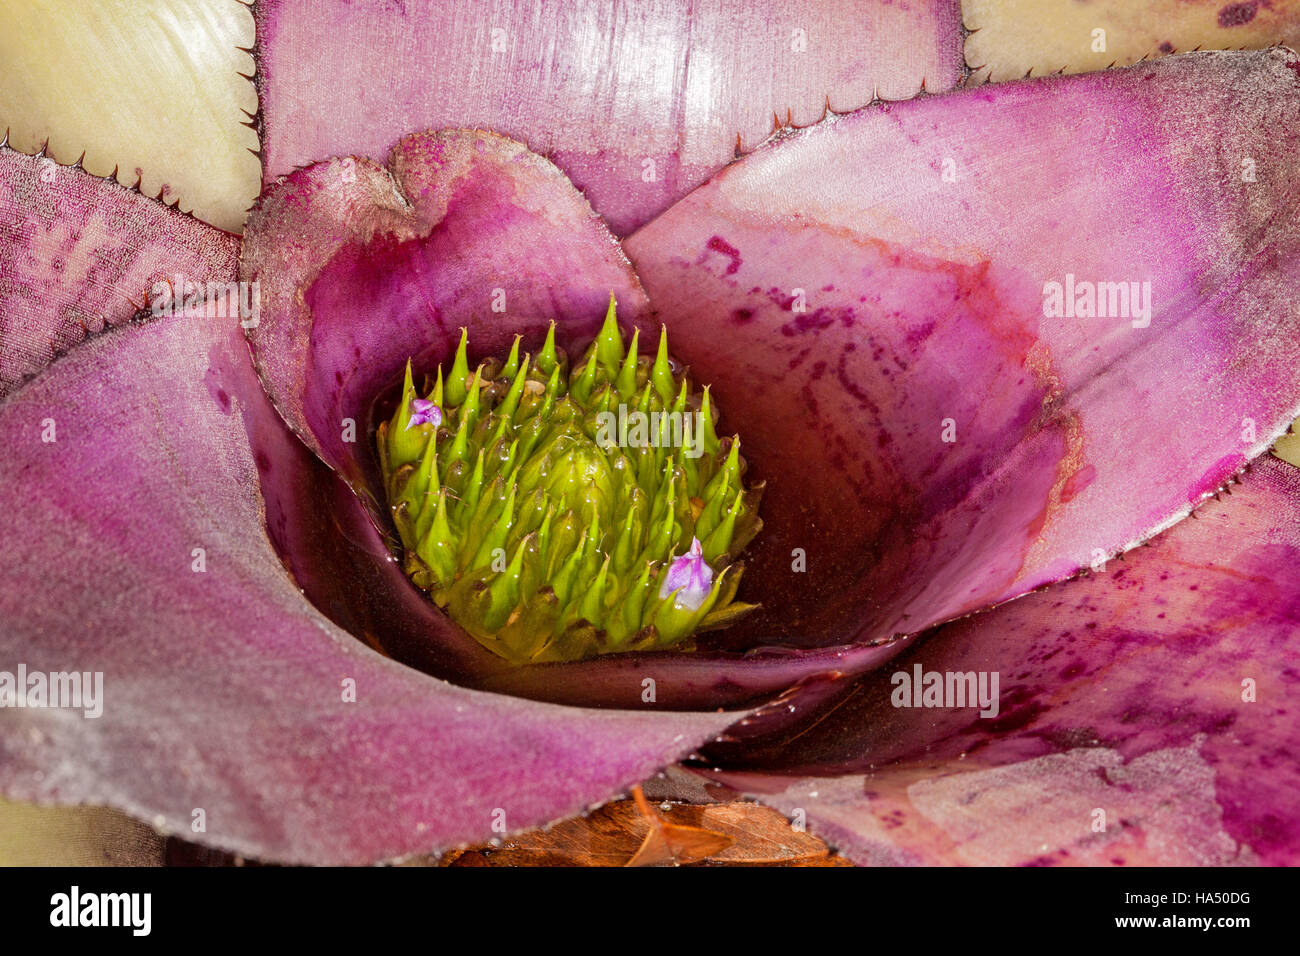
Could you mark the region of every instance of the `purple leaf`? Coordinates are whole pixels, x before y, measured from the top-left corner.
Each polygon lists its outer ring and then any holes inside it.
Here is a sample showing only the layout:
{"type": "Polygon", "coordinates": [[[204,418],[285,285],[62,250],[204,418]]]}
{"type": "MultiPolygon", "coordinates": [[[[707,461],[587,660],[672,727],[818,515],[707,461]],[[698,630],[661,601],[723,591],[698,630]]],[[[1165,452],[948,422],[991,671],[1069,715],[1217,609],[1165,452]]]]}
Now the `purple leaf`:
{"type": "Polygon", "coordinates": [[[265,182],[326,156],[345,154],[383,156],[398,138],[415,129],[471,126],[492,129],[527,143],[564,169],[619,235],[632,231],[730,161],[738,145],[748,150],[769,135],[775,117],[801,125],[818,121],[827,109],[850,111],[876,98],[899,99],[952,88],[962,76],[960,12],[957,0],[764,0],[739,8],[674,0],[647,3],[558,0],[542,6],[514,1],[488,10],[470,1],[394,4],[377,0],[296,0],[257,3],[258,69],[264,126],[265,182]]]}
{"type": "Polygon", "coordinates": [[[0,145],[0,398],[88,333],[125,322],[148,305],[156,282],[175,287],[177,275],[193,283],[228,283],[235,278],[238,238],[210,227],[142,195],[43,156],[29,157],[0,145]]]}
{"type": "Polygon", "coordinates": [[[383,658],[331,624],[304,600],[266,539],[259,479],[273,501],[288,493],[289,464],[302,452],[263,397],[237,325],[179,317],[112,332],[73,351],[0,405],[0,483],[6,505],[0,509],[0,660],[30,672],[102,672],[102,716],[86,718],[81,710],[25,708],[0,710],[0,786],[8,797],[37,802],[106,804],[153,823],[161,830],[248,856],[307,863],[366,863],[489,838],[498,819],[509,831],[544,824],[605,800],[719,733],[735,715],[591,713],[454,687],[383,658]],[[195,810],[202,810],[206,831],[194,832],[195,810]],[[57,425],[54,442],[43,440],[50,418],[57,425]]]}
{"type": "MultiPolygon", "coordinates": [[[[1300,650],[1293,639],[1300,614],[1300,470],[1265,457],[1226,494],[1171,530],[1094,575],[1065,583],[937,630],[885,670],[862,679],[830,715],[805,734],[785,727],[759,750],[749,742],[737,759],[750,772],[721,775],[730,783],[788,812],[803,808],[811,828],[860,863],[1076,864],[1169,865],[1248,863],[1294,865],[1300,858],[1300,822],[1295,795],[1300,786],[1300,725],[1291,713],[1300,679],[1300,650]],[[919,665],[923,673],[999,675],[999,713],[986,719],[969,707],[893,707],[897,673],[913,675],[919,665]]],[[[710,759],[726,763],[730,755],[720,746],[710,759]]]]}
{"type": "Polygon", "coordinates": [[[387,169],[365,159],[332,160],[296,172],[269,189],[247,222],[241,261],[241,278],[261,283],[260,323],[249,335],[266,390],[292,428],[355,488],[376,477],[366,431],[373,401],[396,380],[412,355],[420,371],[450,358],[464,325],[481,355],[503,354],[517,332],[526,334],[525,347],[539,346],[550,318],[559,321],[561,344],[589,341],[603,319],[611,291],[618,297],[620,314],[632,319],[647,309],[644,295],[619,246],[583,198],[553,165],[512,141],[487,132],[447,131],[408,136],[395,148],[387,169]]]}
{"type": "Polygon", "coordinates": [[[733,632],[816,645],[910,633],[1061,579],[1168,526],[1270,444],[1296,414],[1300,369],[1294,359],[1300,319],[1293,292],[1300,280],[1300,168],[1291,159],[1300,138],[1300,63],[1287,51],[1190,55],[1098,74],[1002,85],[866,110],[788,137],[745,157],[630,238],[625,246],[676,346],[734,419],[757,479],[767,479],[763,536],[746,570],[747,593],[782,597],[736,626],[733,632]],[[1149,283],[1152,314],[1046,318],[1044,288],[1071,275],[1092,282],[1149,283]]]}

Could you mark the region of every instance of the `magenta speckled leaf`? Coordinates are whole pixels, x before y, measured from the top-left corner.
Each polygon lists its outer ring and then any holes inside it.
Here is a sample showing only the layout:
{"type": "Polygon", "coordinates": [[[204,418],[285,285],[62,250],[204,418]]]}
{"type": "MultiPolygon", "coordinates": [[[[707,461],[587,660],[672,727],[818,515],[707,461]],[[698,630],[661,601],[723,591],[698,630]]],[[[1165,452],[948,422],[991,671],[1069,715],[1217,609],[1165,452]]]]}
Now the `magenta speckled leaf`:
{"type": "Polygon", "coordinates": [[[341,158],[299,170],[267,190],[247,223],[241,260],[241,278],[259,283],[262,307],[258,327],[250,332],[258,370],[274,403],[297,433],[356,488],[366,482],[361,459],[371,457],[366,434],[372,403],[384,388],[393,384],[412,355],[431,367],[453,354],[461,326],[467,326],[474,349],[484,355],[504,353],[516,333],[526,333],[528,346],[539,346],[549,319],[560,321],[561,344],[590,340],[603,318],[612,291],[629,320],[647,310],[645,297],[617,242],[568,180],[553,165],[515,142],[488,132],[450,130],[404,137],[394,149],[387,168],[365,159],[341,158]]]}
{"type": "Polygon", "coordinates": [[[1300,394],[1300,311],[1294,294],[1300,279],[1300,62],[1287,50],[1194,55],[1093,75],[1001,85],[865,110],[790,136],[744,158],[627,240],[625,245],[661,321],[744,433],[746,453],[767,485],[763,541],[746,571],[747,586],[782,599],[738,625],[737,631],[815,644],[909,633],[1066,577],[1166,528],[1268,446],[1295,414],[1300,394]],[[1128,306],[1107,290],[1104,317],[1049,317],[1051,286],[1075,282],[1138,283],[1128,306]],[[796,547],[807,552],[806,573],[791,570],[796,547]]]}
{"type": "Polygon", "coordinates": [[[893,100],[955,87],[962,71],[960,13],[957,0],[767,0],[734,7],[719,2],[562,0],[541,5],[513,1],[488,8],[467,0],[429,4],[395,4],[381,0],[277,0],[257,4],[258,68],[263,116],[266,181],[321,158],[349,153],[381,157],[404,133],[421,128],[482,126],[521,140],[562,167],[619,235],[635,229],[731,160],[737,145],[749,150],[771,133],[775,117],[804,126],[821,118],[825,109],[852,110],[878,97],[893,100]]]}
{"type": "Polygon", "coordinates": [[[0,397],[47,364],[54,356],[91,333],[126,321],[147,304],[155,282],[173,283],[177,273],[194,282],[230,282],[235,276],[239,240],[131,190],[42,156],[30,157],[0,145],[0,397]]]}
{"type": "Polygon", "coordinates": [[[721,776],[784,810],[804,809],[811,827],[859,863],[1081,864],[1168,865],[1300,862],[1300,766],[1300,724],[1295,714],[1300,667],[1296,630],[1300,615],[1300,470],[1266,457],[1244,474],[1242,482],[1177,526],[1094,575],[1062,584],[937,630],[883,672],[862,679],[825,720],[793,742],[770,738],[762,752],[750,747],[743,760],[750,772],[721,776]],[[893,707],[894,673],[914,674],[931,672],[999,674],[1000,712],[984,719],[974,709],[893,707]],[[797,777],[752,771],[754,765],[782,768],[797,777]]]}
{"type": "Polygon", "coordinates": [[[0,510],[0,657],[33,672],[103,672],[102,716],[66,709],[6,708],[0,712],[0,786],[9,797],[31,801],[109,804],[192,840],[195,809],[204,810],[203,842],[244,855],[310,863],[365,863],[487,839],[500,812],[510,830],[552,822],[610,797],[718,734],[735,715],[594,713],[466,690],[420,674],[377,654],[331,624],[303,599],[266,538],[258,479],[272,501],[290,494],[291,461],[305,454],[265,400],[237,324],[176,318],[112,331],[72,351],[0,404],[0,481],[6,506],[0,510]]]}

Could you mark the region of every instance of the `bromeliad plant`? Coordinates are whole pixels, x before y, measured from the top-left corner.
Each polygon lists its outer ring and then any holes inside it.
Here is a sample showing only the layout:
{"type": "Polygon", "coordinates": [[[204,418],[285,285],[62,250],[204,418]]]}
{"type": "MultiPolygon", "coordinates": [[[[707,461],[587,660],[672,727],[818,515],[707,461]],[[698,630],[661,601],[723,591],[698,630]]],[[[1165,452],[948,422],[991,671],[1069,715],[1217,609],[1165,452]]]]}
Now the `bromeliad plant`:
{"type": "Polygon", "coordinates": [[[720,443],[707,387],[699,394],[669,358],[666,329],[653,361],[638,354],[638,329],[625,350],[612,297],[602,330],[573,369],[556,343],[554,322],[538,355],[521,355],[517,336],[506,361],[485,361],[470,375],[465,330],[445,379],[440,365],[435,383],[423,399],[415,389],[409,361],[396,411],[378,430],[377,445],[385,485],[411,579],[486,647],[515,663],[574,660],[619,651],[679,648],[695,633],[726,626],[754,607],[734,600],[744,565],[733,560],[762,527],[756,513],[762,487],[745,490],[739,438],[720,443]],[[629,435],[616,424],[628,421],[628,405],[640,431],[629,435]]]}
{"type": "MultiPolygon", "coordinates": [[[[1096,76],[1044,79],[869,108],[778,139],[729,166],[700,144],[694,98],[622,70],[611,107],[525,117],[573,138],[544,143],[629,236],[620,244],[557,166],[504,135],[454,128],[399,137],[446,107],[425,64],[458,62],[438,21],[455,4],[258,3],[269,181],[241,242],[87,175],[0,150],[0,446],[0,658],[35,672],[103,672],[104,715],[90,720],[44,706],[0,709],[0,787],[18,800],[114,805],[161,828],[244,855],[297,862],[370,863],[476,840],[572,815],[675,762],[792,811],[858,862],[1297,862],[1300,728],[1285,711],[1296,672],[1300,479],[1291,467],[1257,459],[1296,413],[1300,223],[1300,69],[1287,51],[1178,57],[1096,76]],[[684,380],[598,343],[612,290],[629,337],[666,333],[767,484],[739,595],[760,605],[727,627],[664,647],[663,609],[721,588],[756,515],[734,442],[691,461],[603,445],[587,421],[613,398],[677,404],[684,380]],[[155,280],[175,276],[259,283],[261,313],[247,334],[229,317],[169,316],[106,332],[54,359],[99,316],[125,321],[155,280]],[[1151,323],[1045,315],[1042,289],[1069,276],[1152,283],[1151,323]],[[893,706],[891,659],[901,671],[1001,674],[998,715],[893,706]],[[628,172],[665,115],[684,117],[664,176],[629,198],[628,172]],[[334,98],[388,83],[373,109],[336,111],[319,96],[324,62],[334,98]],[[387,42],[412,54],[384,71],[346,45],[387,42]],[[369,141],[395,145],[386,164],[355,158],[309,162],[369,141]],[[618,594],[650,570],[639,620],[618,594]],[[1094,807],[1116,807],[1125,825],[1092,831],[1094,807]],[[396,397],[407,363],[433,377],[396,397]],[[741,501],[729,544],[713,539],[734,508],[741,501]]],[[[883,5],[954,78],[961,64],[956,30],[930,30],[941,4],[883,5]]],[[[672,3],[633,10],[618,26],[677,42],[656,18],[672,3]]],[[[899,78],[846,72],[869,96],[899,78]]],[[[584,97],[607,87],[574,65],[584,97]]],[[[641,49],[604,41],[575,49],[641,49]]]]}

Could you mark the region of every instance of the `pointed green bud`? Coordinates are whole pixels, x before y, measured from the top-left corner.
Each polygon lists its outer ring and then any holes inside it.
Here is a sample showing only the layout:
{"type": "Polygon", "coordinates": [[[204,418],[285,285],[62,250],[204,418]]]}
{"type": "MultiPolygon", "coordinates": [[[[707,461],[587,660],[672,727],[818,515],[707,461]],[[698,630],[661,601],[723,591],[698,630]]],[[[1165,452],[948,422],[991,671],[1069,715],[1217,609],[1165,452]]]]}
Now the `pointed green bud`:
{"type": "Polygon", "coordinates": [[[413,403],[419,399],[414,387],[411,364],[408,359],[401,397],[393,418],[388,423],[387,429],[389,469],[394,472],[404,465],[416,460],[423,450],[430,428],[426,425],[413,424],[414,409],[413,403]]]}
{"type": "Polygon", "coordinates": [[[427,492],[432,488],[436,489],[438,485],[437,456],[432,435],[426,439],[426,447],[417,464],[415,469],[407,480],[406,485],[398,495],[397,503],[407,502],[411,515],[417,514],[424,502],[427,492]]]}
{"type": "Polygon", "coordinates": [[[420,541],[417,551],[418,556],[429,567],[438,583],[445,586],[455,578],[457,543],[448,521],[447,510],[447,492],[444,488],[438,496],[436,508],[430,528],[420,541]]]}
{"type": "MultiPolygon", "coordinates": [[[[666,406],[673,398],[676,388],[668,354],[667,335],[666,326],[662,326],[657,355],[651,371],[651,379],[658,394],[666,406]]],[[[683,381],[683,387],[687,384],[683,381]]]]}
{"type": "Polygon", "coordinates": [[[447,456],[448,462],[464,462],[467,458],[469,447],[469,419],[461,416],[458,428],[447,456]]]}
{"type": "Polygon", "coordinates": [[[457,558],[460,571],[474,570],[471,560],[477,553],[482,542],[491,529],[497,517],[507,491],[502,480],[497,477],[486,484],[477,503],[471,512],[457,516],[457,529],[460,533],[460,543],[457,558]]]}
{"type": "Polygon", "coordinates": [[[742,507],[743,491],[737,491],[732,505],[728,510],[722,520],[703,542],[703,551],[704,559],[711,564],[717,561],[719,557],[728,551],[734,531],[736,522],[742,507]]]}
{"type": "Polygon", "coordinates": [[[550,544],[551,527],[554,521],[557,509],[554,501],[548,497],[546,511],[542,521],[537,531],[537,547],[539,556],[546,556],[550,544]]]}
{"type": "Polygon", "coordinates": [[[619,371],[616,381],[616,389],[618,397],[624,401],[631,399],[636,394],[637,382],[639,329],[634,329],[632,339],[627,351],[626,357],[619,371]]]}
{"type": "Polygon", "coordinates": [[[714,467],[711,459],[706,460],[703,439],[697,426],[697,419],[687,411],[688,401],[684,381],[683,388],[673,405],[672,410],[682,424],[683,447],[680,449],[679,462],[686,476],[686,485],[688,496],[697,497],[702,495],[708,472],[714,467]]]}
{"type": "Polygon", "coordinates": [[[530,494],[517,493],[518,507],[509,538],[510,548],[523,537],[538,531],[547,513],[550,501],[544,490],[539,488],[530,494]]]}
{"type": "Polygon", "coordinates": [[[610,567],[610,557],[606,555],[595,580],[592,585],[583,592],[578,605],[578,617],[592,623],[601,623],[605,617],[605,593],[610,567]]]}
{"type": "Polygon", "coordinates": [[[489,584],[488,589],[490,597],[484,623],[488,631],[497,631],[505,625],[510,615],[517,608],[520,598],[524,559],[529,540],[525,539],[520,541],[505,570],[496,574],[489,584]]]}
{"type": "Polygon", "coordinates": [[[624,347],[621,334],[617,324],[615,299],[612,292],[603,326],[595,342],[595,356],[611,379],[616,375],[621,361],[624,355],[624,347]]]}
{"type": "Polygon", "coordinates": [[[440,365],[437,370],[435,384],[433,389],[428,398],[433,404],[441,407],[447,404],[444,398],[444,387],[442,367],[440,365]]]}
{"type": "Polygon", "coordinates": [[[460,340],[450,373],[445,384],[445,394],[447,405],[453,408],[459,407],[465,400],[468,393],[468,385],[469,373],[467,353],[468,340],[467,328],[462,328],[460,340]]]}
{"type": "Polygon", "coordinates": [[[499,446],[503,453],[509,446],[510,441],[508,439],[514,432],[511,420],[506,417],[494,418],[496,423],[493,427],[490,420],[486,423],[490,432],[489,437],[483,442],[481,446],[495,450],[499,446]]]}
{"type": "Polygon", "coordinates": [[[740,463],[739,458],[740,442],[738,436],[733,439],[726,459],[722,468],[707,482],[704,491],[704,498],[711,499],[722,487],[730,492],[740,487],[740,463]]]}
{"type": "Polygon", "coordinates": [[[499,378],[506,379],[512,379],[517,375],[519,368],[520,344],[522,336],[517,334],[514,338],[510,353],[499,374],[499,378]]]}
{"type": "Polygon", "coordinates": [[[673,421],[668,414],[660,413],[657,422],[657,428],[656,433],[652,440],[655,447],[656,461],[661,468],[667,463],[670,467],[674,448],[673,421]]]}
{"type": "Polygon", "coordinates": [[[419,541],[423,540],[433,522],[437,505],[437,501],[443,489],[436,485],[426,491],[416,511],[416,517],[414,525],[414,542],[408,545],[408,550],[414,550],[419,541]]]}
{"type": "Polygon", "coordinates": [[[584,582],[591,580],[599,566],[603,556],[600,547],[602,537],[598,518],[594,518],[589,525],[587,537],[584,539],[582,551],[582,578],[584,582]]]}
{"type": "Polygon", "coordinates": [[[546,387],[545,396],[546,400],[539,414],[546,414],[553,406],[555,401],[559,398],[561,393],[560,370],[558,365],[551,369],[546,387]]]}
{"type": "Polygon", "coordinates": [[[594,355],[575,376],[570,385],[570,394],[578,402],[585,405],[591,398],[597,383],[597,373],[599,364],[594,355]]]}
{"type": "MultiPolygon", "coordinates": [[[[513,421],[515,415],[526,384],[529,365],[529,359],[526,355],[521,366],[511,376],[513,380],[509,391],[496,410],[496,414],[502,416],[504,420],[513,421]]],[[[519,341],[516,337],[516,347],[519,341]]],[[[518,367],[518,360],[516,356],[516,364],[518,367]]]]}
{"type": "Polygon", "coordinates": [[[633,508],[628,508],[614,550],[614,567],[617,574],[621,575],[627,573],[635,562],[641,549],[640,545],[642,537],[638,512],[633,508]]]}
{"type": "Polygon", "coordinates": [[[583,529],[576,513],[561,505],[556,507],[559,516],[555,522],[548,547],[542,556],[547,578],[552,581],[568,559],[580,550],[583,533],[583,529]]]}
{"type": "Polygon", "coordinates": [[[570,599],[576,592],[577,583],[584,565],[592,553],[590,542],[596,532],[596,526],[593,520],[582,540],[580,547],[574,548],[563,562],[559,570],[552,578],[552,587],[562,606],[568,606],[570,599]]]}
{"type": "Polygon", "coordinates": [[[654,406],[653,402],[654,398],[653,382],[647,381],[637,403],[636,411],[643,415],[648,417],[654,406]]]}
{"type": "Polygon", "coordinates": [[[654,563],[645,562],[640,575],[624,597],[621,612],[623,628],[632,635],[650,623],[647,607],[648,601],[652,594],[654,586],[654,563]]]}
{"type": "Polygon", "coordinates": [[[473,514],[480,501],[484,484],[484,450],[480,448],[477,455],[473,471],[462,489],[458,509],[458,518],[463,515],[466,520],[473,514]]]}
{"type": "Polygon", "coordinates": [[[501,475],[508,480],[514,479],[514,473],[519,463],[517,455],[520,440],[516,439],[510,443],[502,460],[497,473],[501,475]]]}
{"type": "Polygon", "coordinates": [[[477,421],[481,405],[482,381],[482,374],[483,368],[481,364],[475,371],[470,385],[467,391],[466,397],[457,412],[459,419],[463,422],[468,422],[472,427],[477,421]]]}
{"type": "Polygon", "coordinates": [[[508,495],[491,527],[483,537],[474,555],[467,566],[471,569],[476,569],[489,564],[492,560],[495,552],[504,550],[515,514],[516,486],[511,485],[508,495]]]}
{"type": "Polygon", "coordinates": [[[724,484],[716,488],[713,493],[709,495],[701,512],[696,519],[695,533],[702,539],[706,538],[721,522],[732,499],[732,490],[724,484]]]}
{"type": "Polygon", "coordinates": [[[555,340],[555,322],[551,321],[544,344],[536,359],[536,364],[539,370],[545,375],[550,376],[558,370],[559,362],[555,340]]]}
{"type": "Polygon", "coordinates": [[[688,398],[688,383],[684,378],[676,398],[672,404],[672,412],[683,415],[687,412],[688,398]]]}
{"type": "Polygon", "coordinates": [[[673,509],[668,507],[661,518],[654,522],[652,536],[642,556],[643,560],[659,562],[667,559],[678,537],[678,530],[673,509]]]}
{"type": "Polygon", "coordinates": [[[716,432],[715,418],[712,407],[709,386],[704,386],[703,395],[698,421],[703,434],[703,447],[708,454],[716,454],[720,449],[720,444],[716,432]]]}
{"type": "Polygon", "coordinates": [[[650,517],[652,524],[658,524],[664,514],[672,511],[672,504],[669,499],[675,493],[670,480],[665,480],[665,473],[661,471],[654,486],[655,490],[650,509],[650,517]]]}

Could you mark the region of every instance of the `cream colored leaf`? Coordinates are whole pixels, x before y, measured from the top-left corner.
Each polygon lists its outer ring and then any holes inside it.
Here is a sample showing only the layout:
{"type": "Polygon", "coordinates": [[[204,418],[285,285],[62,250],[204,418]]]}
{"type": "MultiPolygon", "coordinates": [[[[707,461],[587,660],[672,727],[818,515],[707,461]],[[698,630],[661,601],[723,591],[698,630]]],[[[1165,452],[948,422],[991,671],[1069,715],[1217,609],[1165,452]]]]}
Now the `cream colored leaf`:
{"type": "Polygon", "coordinates": [[[252,48],[255,30],[249,8],[235,0],[0,0],[0,128],[7,127],[12,148],[35,154],[48,139],[48,154],[61,163],[73,163],[85,152],[84,168],[103,177],[117,169],[117,180],[130,187],[139,179],[141,189],[226,230],[241,231],[245,213],[258,191],[260,178],[256,133],[244,124],[257,109],[256,91],[244,74],[253,74],[253,57],[238,47],[252,48]]]}
{"type": "Polygon", "coordinates": [[[42,807],[0,798],[0,866],[34,866],[161,865],[164,854],[164,839],[149,827],[115,810],[96,807],[42,807]]]}
{"type": "Polygon", "coordinates": [[[1300,42],[1300,2],[1296,0],[1246,0],[1141,0],[962,0],[963,18],[968,29],[975,31],[967,40],[965,53],[975,81],[997,81],[1058,72],[1075,73],[1102,69],[1114,64],[1123,66],[1145,57],[1198,49],[1259,48],[1281,43],[1294,47],[1300,42]]]}
{"type": "Polygon", "coordinates": [[[1276,456],[1294,465],[1300,466],[1300,419],[1293,424],[1293,433],[1285,436],[1278,441],[1273,450],[1276,456]]]}

